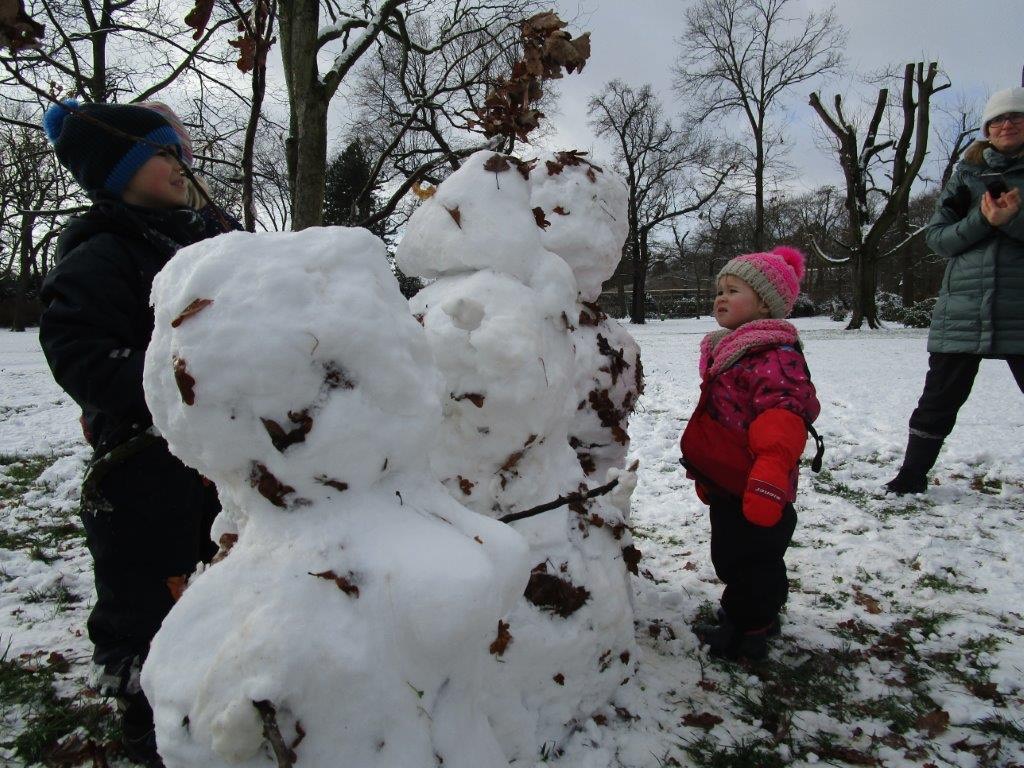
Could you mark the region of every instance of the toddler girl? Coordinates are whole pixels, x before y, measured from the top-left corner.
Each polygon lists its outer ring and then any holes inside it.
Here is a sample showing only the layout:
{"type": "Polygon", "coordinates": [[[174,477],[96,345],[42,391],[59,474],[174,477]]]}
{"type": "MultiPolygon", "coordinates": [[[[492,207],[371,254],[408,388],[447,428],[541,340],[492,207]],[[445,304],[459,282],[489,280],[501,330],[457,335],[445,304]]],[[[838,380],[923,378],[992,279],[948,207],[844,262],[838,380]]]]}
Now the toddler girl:
{"type": "Polygon", "coordinates": [[[779,247],[770,252],[741,255],[730,260],[718,275],[714,314],[721,329],[707,335],[701,342],[700,371],[702,379],[700,400],[681,438],[682,462],[701,500],[710,507],[712,559],[717,575],[725,583],[717,624],[699,625],[694,630],[713,655],[729,658],[763,659],[767,653],[767,637],[779,633],[779,611],[787,599],[788,585],[784,556],[796,525],[795,500],[799,460],[804,448],[809,424],[817,417],[820,407],[803,356],[796,328],[784,319],[792,310],[804,271],[804,256],[795,248],[779,247]]]}

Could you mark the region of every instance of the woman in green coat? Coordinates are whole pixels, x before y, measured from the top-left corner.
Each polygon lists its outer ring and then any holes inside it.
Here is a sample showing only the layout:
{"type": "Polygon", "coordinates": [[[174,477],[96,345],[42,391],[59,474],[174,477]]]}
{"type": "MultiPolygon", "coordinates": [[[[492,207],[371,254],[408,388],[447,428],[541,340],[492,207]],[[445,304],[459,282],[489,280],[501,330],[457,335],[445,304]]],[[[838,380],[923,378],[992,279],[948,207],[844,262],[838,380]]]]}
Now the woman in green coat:
{"type": "Polygon", "coordinates": [[[997,92],[987,102],[982,119],[982,140],[973,143],[942,193],[925,235],[930,248],[948,261],[932,319],[928,343],[929,367],[922,396],[910,419],[910,433],[903,465],[896,477],[886,484],[887,489],[897,494],[925,492],[927,475],[971,390],[981,358],[1006,359],[1019,387],[1024,393],[1024,215],[1020,214],[1024,174],[1024,88],[1012,88],[997,92]]]}

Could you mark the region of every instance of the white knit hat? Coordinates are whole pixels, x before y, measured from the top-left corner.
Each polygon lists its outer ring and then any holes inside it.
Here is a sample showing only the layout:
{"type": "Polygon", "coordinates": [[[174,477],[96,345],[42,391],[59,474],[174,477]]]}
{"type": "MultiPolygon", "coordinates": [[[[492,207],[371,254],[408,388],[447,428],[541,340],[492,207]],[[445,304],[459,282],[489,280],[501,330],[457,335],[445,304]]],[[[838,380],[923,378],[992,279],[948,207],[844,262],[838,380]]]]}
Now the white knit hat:
{"type": "Polygon", "coordinates": [[[1024,113],[1024,87],[1014,87],[995,92],[988,100],[985,106],[981,123],[982,135],[987,138],[988,134],[987,128],[990,121],[1000,115],[1012,112],[1024,113]]]}

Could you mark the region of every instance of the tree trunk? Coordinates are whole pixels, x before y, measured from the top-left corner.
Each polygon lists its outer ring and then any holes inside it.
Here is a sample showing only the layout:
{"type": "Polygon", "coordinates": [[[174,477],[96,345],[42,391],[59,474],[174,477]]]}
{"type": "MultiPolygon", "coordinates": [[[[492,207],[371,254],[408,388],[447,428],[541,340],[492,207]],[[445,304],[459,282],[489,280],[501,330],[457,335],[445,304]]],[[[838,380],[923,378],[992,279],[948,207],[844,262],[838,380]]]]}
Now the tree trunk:
{"type": "Polygon", "coordinates": [[[646,324],[646,280],[649,260],[648,245],[646,235],[641,235],[635,249],[632,304],[631,313],[631,322],[638,324],[646,324]]]}
{"type": "Polygon", "coordinates": [[[755,161],[754,174],[755,196],[754,241],[754,250],[758,252],[764,251],[764,241],[765,237],[764,228],[765,213],[764,204],[764,184],[765,162],[763,137],[760,131],[764,131],[762,125],[755,134],[755,161]]]}
{"type": "Polygon", "coordinates": [[[243,224],[247,231],[254,232],[256,223],[254,193],[254,145],[266,89],[266,54],[272,43],[276,6],[270,2],[265,23],[259,18],[253,18],[257,49],[256,59],[251,76],[252,92],[252,100],[249,118],[246,128],[241,159],[243,224]]]}
{"type": "Polygon", "coordinates": [[[865,320],[871,329],[881,328],[877,316],[877,307],[875,299],[877,280],[877,261],[861,251],[855,255],[851,262],[853,266],[853,307],[850,321],[846,329],[852,330],[861,328],[865,320]]]}
{"type": "Polygon", "coordinates": [[[319,0],[291,0],[281,4],[279,25],[283,62],[289,96],[289,121],[288,154],[289,178],[292,201],[292,230],[297,231],[322,224],[324,193],[326,172],[327,118],[327,100],[323,85],[319,80],[316,56],[318,50],[319,0]]]}
{"type": "Polygon", "coordinates": [[[19,277],[17,284],[11,328],[15,332],[22,332],[26,330],[27,301],[28,289],[31,283],[32,269],[32,234],[36,216],[26,213],[22,213],[19,237],[19,277]]]}

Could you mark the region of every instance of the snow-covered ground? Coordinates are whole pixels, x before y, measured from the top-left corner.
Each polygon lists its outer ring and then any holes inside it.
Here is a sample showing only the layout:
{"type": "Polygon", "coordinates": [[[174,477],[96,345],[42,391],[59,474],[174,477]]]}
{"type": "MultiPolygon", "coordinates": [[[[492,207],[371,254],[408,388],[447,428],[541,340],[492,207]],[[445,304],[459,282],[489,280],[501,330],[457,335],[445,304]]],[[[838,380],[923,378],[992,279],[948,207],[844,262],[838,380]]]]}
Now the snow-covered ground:
{"type": "MultiPolygon", "coordinates": [[[[712,610],[720,589],[709,560],[707,516],[678,467],[678,435],[697,398],[697,342],[714,324],[706,319],[656,322],[628,328],[641,345],[648,386],[631,424],[632,452],[642,463],[632,511],[643,576],[635,581],[640,671],[608,710],[585,723],[551,764],[579,768],[611,766],[779,766],[783,765],[1024,766],[1024,561],[1019,552],[1024,513],[1024,400],[1003,362],[986,361],[934,475],[935,483],[924,496],[896,499],[877,492],[899,465],[908,417],[922,386],[926,363],[925,332],[905,329],[851,332],[823,318],[797,320],[822,406],[817,428],[826,441],[825,468],[817,477],[804,469],[794,545],[787,558],[793,587],[783,627],[768,663],[750,668],[711,661],[687,628],[697,614],[712,610]]],[[[28,750],[49,705],[29,684],[52,681],[83,730],[46,758],[53,765],[93,764],[87,734],[103,733],[93,722],[98,710],[86,687],[89,649],[83,626],[92,597],[89,559],[76,522],[77,487],[87,453],[78,432],[77,409],[51,380],[34,335],[0,332],[0,763],[17,765],[15,749],[28,750]]],[[[46,733],[70,733],[67,723],[46,733]]]]}

